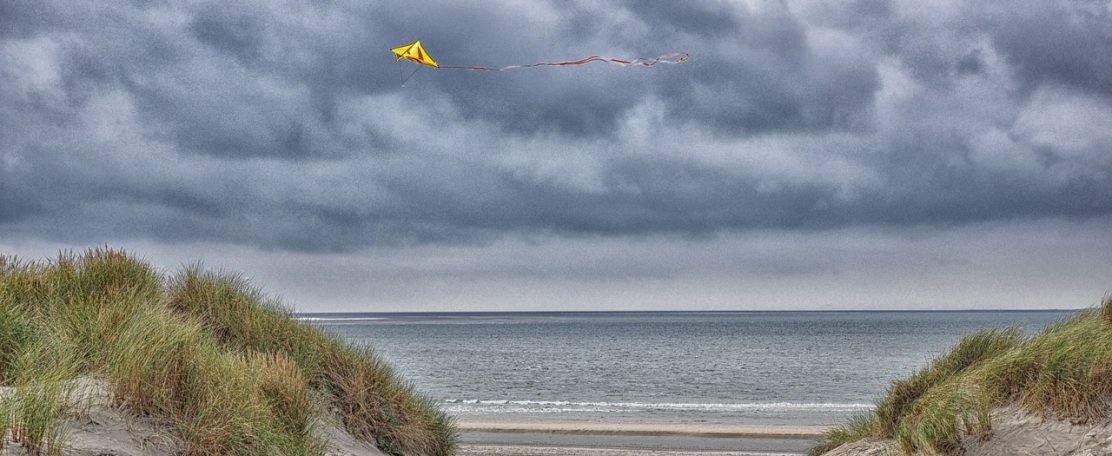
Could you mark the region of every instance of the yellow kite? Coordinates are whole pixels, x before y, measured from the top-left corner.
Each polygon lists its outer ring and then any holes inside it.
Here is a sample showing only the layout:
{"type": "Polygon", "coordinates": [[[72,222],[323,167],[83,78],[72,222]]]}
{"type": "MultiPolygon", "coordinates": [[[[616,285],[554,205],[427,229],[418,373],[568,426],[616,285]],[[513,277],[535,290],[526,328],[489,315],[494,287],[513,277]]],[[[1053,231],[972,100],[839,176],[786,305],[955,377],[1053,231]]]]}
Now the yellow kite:
{"type": "Polygon", "coordinates": [[[396,61],[402,60],[403,58],[419,64],[430,66],[435,68],[439,68],[438,64],[424,49],[419,40],[410,44],[399,47],[393,48],[392,51],[396,57],[396,61]]]}
{"type": "MultiPolygon", "coordinates": [[[[571,66],[582,65],[596,61],[609,63],[621,66],[635,66],[650,67],[659,63],[676,64],[687,62],[689,58],[689,54],[680,52],[668,54],[653,58],[647,58],[625,59],[593,55],[578,60],[534,63],[494,67],[471,65],[439,65],[425,50],[419,40],[409,44],[391,49],[399,63],[403,59],[419,64],[439,69],[455,69],[481,71],[502,71],[514,69],[548,66],[571,66]]],[[[410,79],[406,76],[403,80],[403,87],[405,80],[410,79]]]]}

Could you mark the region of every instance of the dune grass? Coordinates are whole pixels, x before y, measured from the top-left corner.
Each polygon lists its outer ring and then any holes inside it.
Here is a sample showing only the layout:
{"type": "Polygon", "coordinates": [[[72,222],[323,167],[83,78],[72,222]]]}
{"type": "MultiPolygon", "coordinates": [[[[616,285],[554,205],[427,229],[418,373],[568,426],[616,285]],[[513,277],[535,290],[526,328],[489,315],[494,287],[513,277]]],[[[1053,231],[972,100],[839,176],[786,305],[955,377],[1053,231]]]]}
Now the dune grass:
{"type": "Polygon", "coordinates": [[[383,450],[392,453],[412,452],[431,455],[451,454],[455,440],[452,423],[432,402],[414,393],[411,385],[401,379],[369,349],[352,347],[290,317],[289,310],[273,301],[235,275],[206,272],[196,265],[186,269],[171,281],[169,305],[173,310],[197,319],[229,349],[282,354],[294,363],[311,385],[327,393],[331,406],[340,412],[345,426],[352,433],[374,441],[383,450]]]}
{"type": "Polygon", "coordinates": [[[993,408],[1009,405],[1019,406],[1024,412],[1041,417],[1084,422],[1112,417],[1108,400],[1112,394],[1112,298],[1106,298],[1102,306],[1049,326],[1039,335],[1024,340],[1015,328],[985,331],[965,338],[949,353],[938,358],[927,367],[904,380],[895,381],[884,398],[878,402],[874,413],[854,420],[827,433],[808,454],[815,456],[823,454],[845,443],[868,438],[895,440],[906,454],[960,454],[962,438],[992,438],[990,415],[993,408]]]}
{"type": "Polygon", "coordinates": [[[326,445],[314,432],[322,413],[337,409],[347,430],[392,454],[448,455],[454,450],[455,434],[451,422],[429,401],[419,396],[368,349],[349,346],[337,338],[290,318],[289,311],[233,275],[209,273],[193,266],[168,280],[147,264],[119,250],[95,249],[79,254],[65,252],[50,262],[25,262],[0,255],[0,384],[11,388],[0,400],[0,431],[7,430],[27,451],[58,455],[65,435],[65,417],[72,412],[72,380],[83,375],[103,379],[109,384],[114,401],[173,431],[185,455],[322,455],[326,445]]]}
{"type": "Polygon", "coordinates": [[[67,413],[75,404],[73,378],[78,368],[72,349],[58,334],[40,333],[27,337],[13,353],[12,363],[7,366],[5,376],[11,386],[0,400],[0,408],[6,415],[2,421],[3,429],[10,430],[12,440],[19,443],[28,454],[61,454],[64,441],[68,431],[65,420],[67,413]]]}
{"type": "Polygon", "coordinates": [[[831,429],[822,435],[818,444],[809,450],[808,455],[822,455],[846,443],[857,441],[874,436],[878,425],[875,416],[871,414],[855,414],[844,424],[831,429]]]}

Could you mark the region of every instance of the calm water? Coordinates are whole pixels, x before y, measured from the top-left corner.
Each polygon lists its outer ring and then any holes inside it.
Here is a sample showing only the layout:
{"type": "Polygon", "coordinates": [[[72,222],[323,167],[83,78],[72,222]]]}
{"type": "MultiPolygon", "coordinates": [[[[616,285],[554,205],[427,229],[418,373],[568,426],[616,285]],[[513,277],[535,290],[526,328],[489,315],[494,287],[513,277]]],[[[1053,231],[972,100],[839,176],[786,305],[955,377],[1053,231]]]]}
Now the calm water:
{"type": "Polygon", "coordinates": [[[966,335],[984,328],[1020,325],[1028,334],[1071,313],[1056,311],[990,311],[980,312],[712,312],[409,314],[317,314],[303,316],[357,344],[371,344],[422,392],[442,401],[445,410],[464,419],[491,420],[796,424],[829,424],[866,409],[885,390],[892,379],[912,373],[966,335]]]}

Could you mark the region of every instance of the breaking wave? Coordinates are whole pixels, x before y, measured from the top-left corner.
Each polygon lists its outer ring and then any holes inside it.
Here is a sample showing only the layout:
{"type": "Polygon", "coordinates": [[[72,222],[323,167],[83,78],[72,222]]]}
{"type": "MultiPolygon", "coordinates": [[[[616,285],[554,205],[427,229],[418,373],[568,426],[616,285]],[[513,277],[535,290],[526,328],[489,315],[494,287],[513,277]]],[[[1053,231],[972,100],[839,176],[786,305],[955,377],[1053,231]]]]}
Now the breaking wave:
{"type": "Polygon", "coordinates": [[[444,400],[444,409],[448,412],[530,412],[535,413],[586,412],[667,411],[711,412],[744,412],[763,411],[768,412],[785,411],[806,411],[849,412],[872,409],[874,405],[865,403],[800,403],[782,402],[760,403],[664,403],[540,401],[457,399],[444,400]]]}

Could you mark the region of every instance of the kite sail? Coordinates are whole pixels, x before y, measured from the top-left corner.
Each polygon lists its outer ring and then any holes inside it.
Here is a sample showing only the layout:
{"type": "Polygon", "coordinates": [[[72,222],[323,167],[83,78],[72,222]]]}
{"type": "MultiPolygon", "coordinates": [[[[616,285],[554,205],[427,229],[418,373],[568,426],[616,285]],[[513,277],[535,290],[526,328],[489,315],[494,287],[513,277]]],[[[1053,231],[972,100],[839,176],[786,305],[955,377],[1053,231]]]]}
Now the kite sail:
{"type": "Polygon", "coordinates": [[[435,68],[439,68],[438,63],[433,59],[425,51],[420,41],[391,49],[396,57],[396,61],[402,60],[403,58],[422,65],[426,65],[435,68]]]}
{"type": "Polygon", "coordinates": [[[448,69],[483,71],[499,71],[546,66],[567,66],[582,65],[593,62],[603,62],[623,66],[637,66],[650,67],[660,63],[673,64],[680,64],[689,61],[689,54],[681,52],[672,53],[652,58],[623,59],[593,55],[582,59],[570,61],[544,62],[493,67],[472,65],[440,65],[427,53],[419,40],[409,44],[391,49],[398,61],[405,59],[417,64],[443,70],[448,69]]]}

